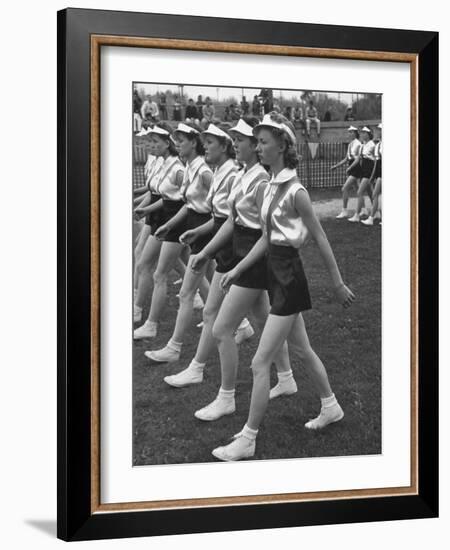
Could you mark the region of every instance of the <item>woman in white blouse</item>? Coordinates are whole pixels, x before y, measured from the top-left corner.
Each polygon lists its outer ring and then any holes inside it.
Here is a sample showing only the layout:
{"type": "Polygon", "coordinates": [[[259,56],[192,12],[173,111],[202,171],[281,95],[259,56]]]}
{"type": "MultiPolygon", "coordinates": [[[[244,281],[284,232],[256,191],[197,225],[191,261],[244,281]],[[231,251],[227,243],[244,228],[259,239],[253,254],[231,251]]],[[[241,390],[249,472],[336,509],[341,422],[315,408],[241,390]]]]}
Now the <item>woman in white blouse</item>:
{"type": "MultiPolygon", "coordinates": [[[[235,154],[231,138],[224,130],[211,123],[203,133],[206,156],[206,161],[215,167],[212,184],[207,199],[210,205],[213,217],[210,221],[203,225],[186,231],[179,239],[192,247],[199,240],[210,234],[216,235],[225,223],[230,213],[229,197],[232,191],[237,171],[237,166],[234,160],[235,154]]],[[[177,373],[164,378],[165,382],[174,387],[182,387],[193,384],[201,383],[203,379],[203,371],[207,361],[216,346],[216,342],[212,335],[212,328],[224,296],[219,284],[222,276],[234,266],[232,243],[226,239],[222,246],[216,250],[214,257],[216,264],[215,272],[211,280],[208,296],[203,312],[203,326],[195,356],[188,367],[177,373]]],[[[242,323],[241,332],[245,338],[250,327],[246,320],[242,323]]],[[[179,355],[177,351],[176,361],[179,355]]]]}
{"type": "Polygon", "coordinates": [[[148,276],[157,258],[157,267],[153,274],[153,290],[149,316],[143,325],[134,331],[134,339],[148,338],[156,336],[159,318],[165,306],[167,291],[167,278],[170,270],[176,266],[182,252],[183,246],[178,240],[179,236],[175,230],[167,234],[163,242],[155,236],[157,231],[166,221],[174,216],[184,205],[180,191],[183,181],[184,167],[178,156],[171,128],[167,123],[161,123],[152,127],[151,132],[156,155],[164,158],[163,163],[152,182],[155,195],[160,197],[152,206],[152,214],[156,211],[160,214],[152,229],[152,233],[145,246],[147,255],[145,266],[141,271],[136,300],[136,306],[142,308],[150,292],[152,279],[148,276]]]}
{"type": "Polygon", "coordinates": [[[241,432],[235,435],[231,444],[213,449],[213,455],[220,460],[232,461],[252,457],[255,452],[255,440],[269,400],[270,367],[286,339],[290,352],[294,352],[309,373],[321,400],[321,411],[319,415],[305,424],[306,428],[316,430],[341,419],[344,414],[331,389],[325,367],[310,345],[301,312],[311,308],[308,286],[299,253],[299,249],[309,233],[317,244],[331,277],[337,300],[347,308],[355,298],[343,281],[327,238],[314,212],[307,191],[300,183],[296,172],[297,158],[294,129],[286,119],[272,114],[265,116],[261,124],[254,129],[258,142],[258,150],[262,164],[269,166],[272,176],[264,195],[261,213],[265,231],[250,253],[222,279],[222,285],[225,290],[251,265],[267,253],[269,295],[271,307],[256,353],[252,360],[253,384],[249,416],[241,432]]]}
{"type": "Polygon", "coordinates": [[[362,208],[363,208],[365,198],[364,197],[366,193],[372,198],[371,184],[371,177],[375,161],[375,144],[372,139],[373,135],[372,130],[366,126],[361,129],[360,133],[362,141],[362,145],[360,149],[360,153],[355,162],[359,162],[361,169],[361,181],[357,195],[357,207],[353,216],[347,220],[350,222],[359,222],[362,208]]]}
{"type": "MultiPolygon", "coordinates": [[[[192,264],[193,269],[200,269],[216,251],[226,239],[233,242],[234,263],[241,261],[250,251],[262,234],[260,217],[259,213],[264,190],[269,179],[267,172],[260,163],[256,150],[257,142],[253,134],[253,127],[258,123],[258,119],[240,119],[237,125],[228,131],[234,138],[234,144],[238,161],[245,166],[238,173],[229,199],[230,215],[215,238],[194,257],[192,264]]],[[[201,420],[208,421],[216,420],[235,411],[235,389],[239,358],[234,336],[235,329],[250,310],[262,330],[270,308],[267,291],[266,258],[262,258],[242,273],[232,286],[224,299],[214,324],[212,333],[218,343],[221,367],[221,384],[217,396],[210,404],[195,412],[195,416],[201,420]]],[[[271,398],[297,393],[297,388],[289,362],[287,344],[284,345],[275,359],[279,382],[271,391],[271,398]]]]}
{"type": "MultiPolygon", "coordinates": [[[[382,190],[382,123],[380,123],[377,128],[379,129],[379,140],[375,148],[375,163],[372,174],[370,180],[371,182],[375,181],[375,187],[373,193],[373,202],[372,209],[369,216],[366,220],[362,220],[363,225],[373,226],[375,217],[379,209],[379,200],[382,190]]],[[[381,220],[380,223],[381,226],[381,220]]]]}
{"type": "Polygon", "coordinates": [[[349,214],[347,207],[349,198],[349,193],[352,187],[358,188],[358,183],[361,176],[361,171],[359,162],[357,162],[362,144],[359,139],[359,133],[357,128],[351,125],[348,129],[351,139],[350,143],[348,144],[346,157],[338,163],[332,166],[330,170],[334,170],[343,165],[348,164],[346,170],[347,178],[342,188],[342,193],[343,207],[340,213],[335,217],[339,219],[347,218],[349,214]]]}

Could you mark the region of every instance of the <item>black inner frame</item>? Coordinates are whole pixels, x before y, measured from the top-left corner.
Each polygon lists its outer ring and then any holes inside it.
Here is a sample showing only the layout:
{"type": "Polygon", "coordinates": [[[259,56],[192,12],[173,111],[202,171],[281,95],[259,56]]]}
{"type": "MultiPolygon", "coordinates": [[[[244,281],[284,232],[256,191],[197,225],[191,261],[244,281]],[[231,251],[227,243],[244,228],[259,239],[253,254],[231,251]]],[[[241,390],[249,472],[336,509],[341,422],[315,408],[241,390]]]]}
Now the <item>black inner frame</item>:
{"type": "Polygon", "coordinates": [[[57,536],[65,540],[81,540],[297,526],[437,517],[438,511],[438,177],[438,33],[432,32],[185,16],[77,9],[58,11],[58,357],[58,515],[57,536]],[[320,501],[91,514],[91,482],[90,403],[91,399],[90,280],[90,34],[231,42],[409,53],[419,55],[418,135],[427,137],[419,142],[418,172],[419,300],[419,365],[418,374],[419,396],[418,442],[419,495],[320,501]]]}

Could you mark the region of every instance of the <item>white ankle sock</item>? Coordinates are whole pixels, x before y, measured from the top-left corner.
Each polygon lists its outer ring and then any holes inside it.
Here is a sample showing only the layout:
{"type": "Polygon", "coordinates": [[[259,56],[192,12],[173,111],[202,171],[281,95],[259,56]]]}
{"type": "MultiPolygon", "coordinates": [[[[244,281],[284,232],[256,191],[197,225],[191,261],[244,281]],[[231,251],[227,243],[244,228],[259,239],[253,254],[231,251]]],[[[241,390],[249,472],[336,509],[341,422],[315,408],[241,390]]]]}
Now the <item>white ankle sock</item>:
{"type": "Polygon", "coordinates": [[[289,379],[293,377],[293,373],[292,370],[288,370],[290,371],[277,372],[278,380],[281,383],[288,381],[289,379]]]}
{"type": "Polygon", "coordinates": [[[338,403],[334,394],[334,393],[330,396],[325,398],[321,398],[321,404],[323,408],[327,408],[333,406],[338,403]]]}
{"type": "Polygon", "coordinates": [[[198,370],[203,370],[206,364],[207,363],[201,363],[197,361],[194,359],[191,360],[189,367],[198,370]]]}
{"type": "Polygon", "coordinates": [[[247,318],[244,318],[241,322],[238,327],[238,330],[246,328],[246,327],[250,324],[247,318]]]}
{"type": "Polygon", "coordinates": [[[167,347],[177,352],[181,352],[182,342],[177,342],[172,339],[170,339],[167,344],[167,347]]]}
{"type": "Polygon", "coordinates": [[[246,423],[240,433],[243,434],[241,435],[252,441],[255,440],[258,433],[258,430],[254,430],[248,427],[246,423]]]}
{"type": "Polygon", "coordinates": [[[218,397],[226,401],[230,401],[234,400],[235,394],[235,390],[223,390],[225,389],[220,388],[218,393],[218,397]]]}

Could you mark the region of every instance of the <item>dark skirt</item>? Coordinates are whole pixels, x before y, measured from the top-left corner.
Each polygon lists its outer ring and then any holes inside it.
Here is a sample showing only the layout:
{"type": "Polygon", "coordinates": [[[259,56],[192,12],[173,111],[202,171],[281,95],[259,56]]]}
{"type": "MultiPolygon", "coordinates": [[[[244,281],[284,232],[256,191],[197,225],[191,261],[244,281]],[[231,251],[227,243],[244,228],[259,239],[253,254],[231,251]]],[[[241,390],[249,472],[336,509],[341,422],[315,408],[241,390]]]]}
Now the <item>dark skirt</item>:
{"type": "MultiPolygon", "coordinates": [[[[211,213],[199,213],[189,208],[188,209],[188,214],[186,222],[185,231],[189,230],[194,229],[208,222],[211,218],[211,213]]],[[[212,237],[212,232],[201,237],[191,244],[191,253],[196,254],[200,252],[208,243],[212,237]]]]}
{"type": "MultiPolygon", "coordinates": [[[[164,217],[163,208],[161,208],[148,215],[145,218],[145,224],[151,226],[151,235],[153,235],[156,231],[164,222],[164,217]]],[[[150,204],[154,203],[161,199],[161,196],[152,192],[151,197],[150,204]]]]}
{"type": "Polygon", "coordinates": [[[282,246],[270,244],[267,255],[268,290],[271,307],[270,314],[281,316],[287,316],[311,309],[311,300],[309,292],[307,280],[304,272],[302,262],[298,254],[298,250],[289,246],[282,246]]]}
{"type": "MultiPolygon", "coordinates": [[[[240,262],[250,251],[262,235],[261,230],[244,227],[235,223],[233,235],[233,253],[236,263],[240,262]]],[[[265,256],[251,266],[238,278],[234,284],[241,287],[247,288],[267,290],[268,286],[267,273],[267,265],[265,256]]]]}
{"type": "Polygon", "coordinates": [[[374,163],[374,161],[368,158],[362,158],[361,165],[361,177],[364,178],[370,178],[372,174],[374,163]]]}
{"type": "MultiPolygon", "coordinates": [[[[225,273],[229,271],[234,268],[237,262],[235,261],[233,251],[233,241],[231,238],[215,255],[215,259],[217,264],[215,271],[218,273],[225,273]]],[[[214,216],[213,236],[218,232],[220,228],[227,219],[228,218],[223,218],[214,216]]]]}
{"type": "MultiPolygon", "coordinates": [[[[184,205],[184,201],[178,200],[180,201],[163,199],[163,209],[164,223],[171,219],[184,205]]],[[[167,233],[163,239],[164,242],[170,242],[179,243],[179,238],[185,230],[185,222],[180,222],[167,233]]]]}
{"type": "Polygon", "coordinates": [[[382,176],[382,159],[378,159],[376,162],[375,171],[374,175],[375,179],[377,178],[381,178],[382,176]]]}
{"type": "MultiPolygon", "coordinates": [[[[357,164],[356,166],[351,169],[348,173],[348,175],[352,176],[358,179],[361,178],[361,168],[360,164],[357,164]]],[[[348,160],[348,166],[350,166],[353,164],[354,160],[355,159],[350,159],[352,160],[348,160]]]]}

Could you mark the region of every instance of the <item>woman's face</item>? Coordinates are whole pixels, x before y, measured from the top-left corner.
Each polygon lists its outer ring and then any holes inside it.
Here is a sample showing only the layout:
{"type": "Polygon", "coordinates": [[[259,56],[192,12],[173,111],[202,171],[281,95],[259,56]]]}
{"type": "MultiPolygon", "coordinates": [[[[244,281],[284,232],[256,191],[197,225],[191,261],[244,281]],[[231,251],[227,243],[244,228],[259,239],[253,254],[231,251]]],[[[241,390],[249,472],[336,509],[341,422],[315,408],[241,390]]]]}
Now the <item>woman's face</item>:
{"type": "Polygon", "coordinates": [[[361,131],[361,135],[360,133],[363,142],[365,142],[365,143],[369,141],[369,136],[368,132],[364,131],[361,131]]]}
{"type": "Polygon", "coordinates": [[[221,143],[218,138],[210,134],[206,134],[204,141],[205,154],[205,158],[206,162],[214,165],[219,163],[227,147],[221,143]]]}
{"type": "Polygon", "coordinates": [[[160,137],[156,134],[152,134],[152,138],[154,145],[155,155],[158,156],[164,156],[167,152],[168,151],[169,145],[167,140],[160,137]]]}
{"type": "Polygon", "coordinates": [[[150,136],[148,137],[149,145],[149,150],[151,155],[157,156],[156,154],[154,141],[152,137],[150,136]]]}
{"type": "Polygon", "coordinates": [[[233,144],[236,155],[237,160],[242,163],[247,163],[252,160],[256,152],[256,146],[251,138],[238,133],[234,134],[233,144]]]}
{"type": "Polygon", "coordinates": [[[352,140],[356,139],[356,132],[352,130],[350,132],[349,130],[350,139],[352,140]]]}
{"type": "Polygon", "coordinates": [[[179,155],[183,158],[188,159],[196,149],[196,145],[194,140],[189,139],[186,134],[180,132],[176,134],[177,142],[178,147],[177,147],[179,155]]]}
{"type": "Polygon", "coordinates": [[[282,157],[284,149],[279,139],[274,136],[271,131],[265,128],[259,130],[257,137],[258,143],[256,150],[260,157],[260,162],[266,165],[273,166],[282,157]]]}

